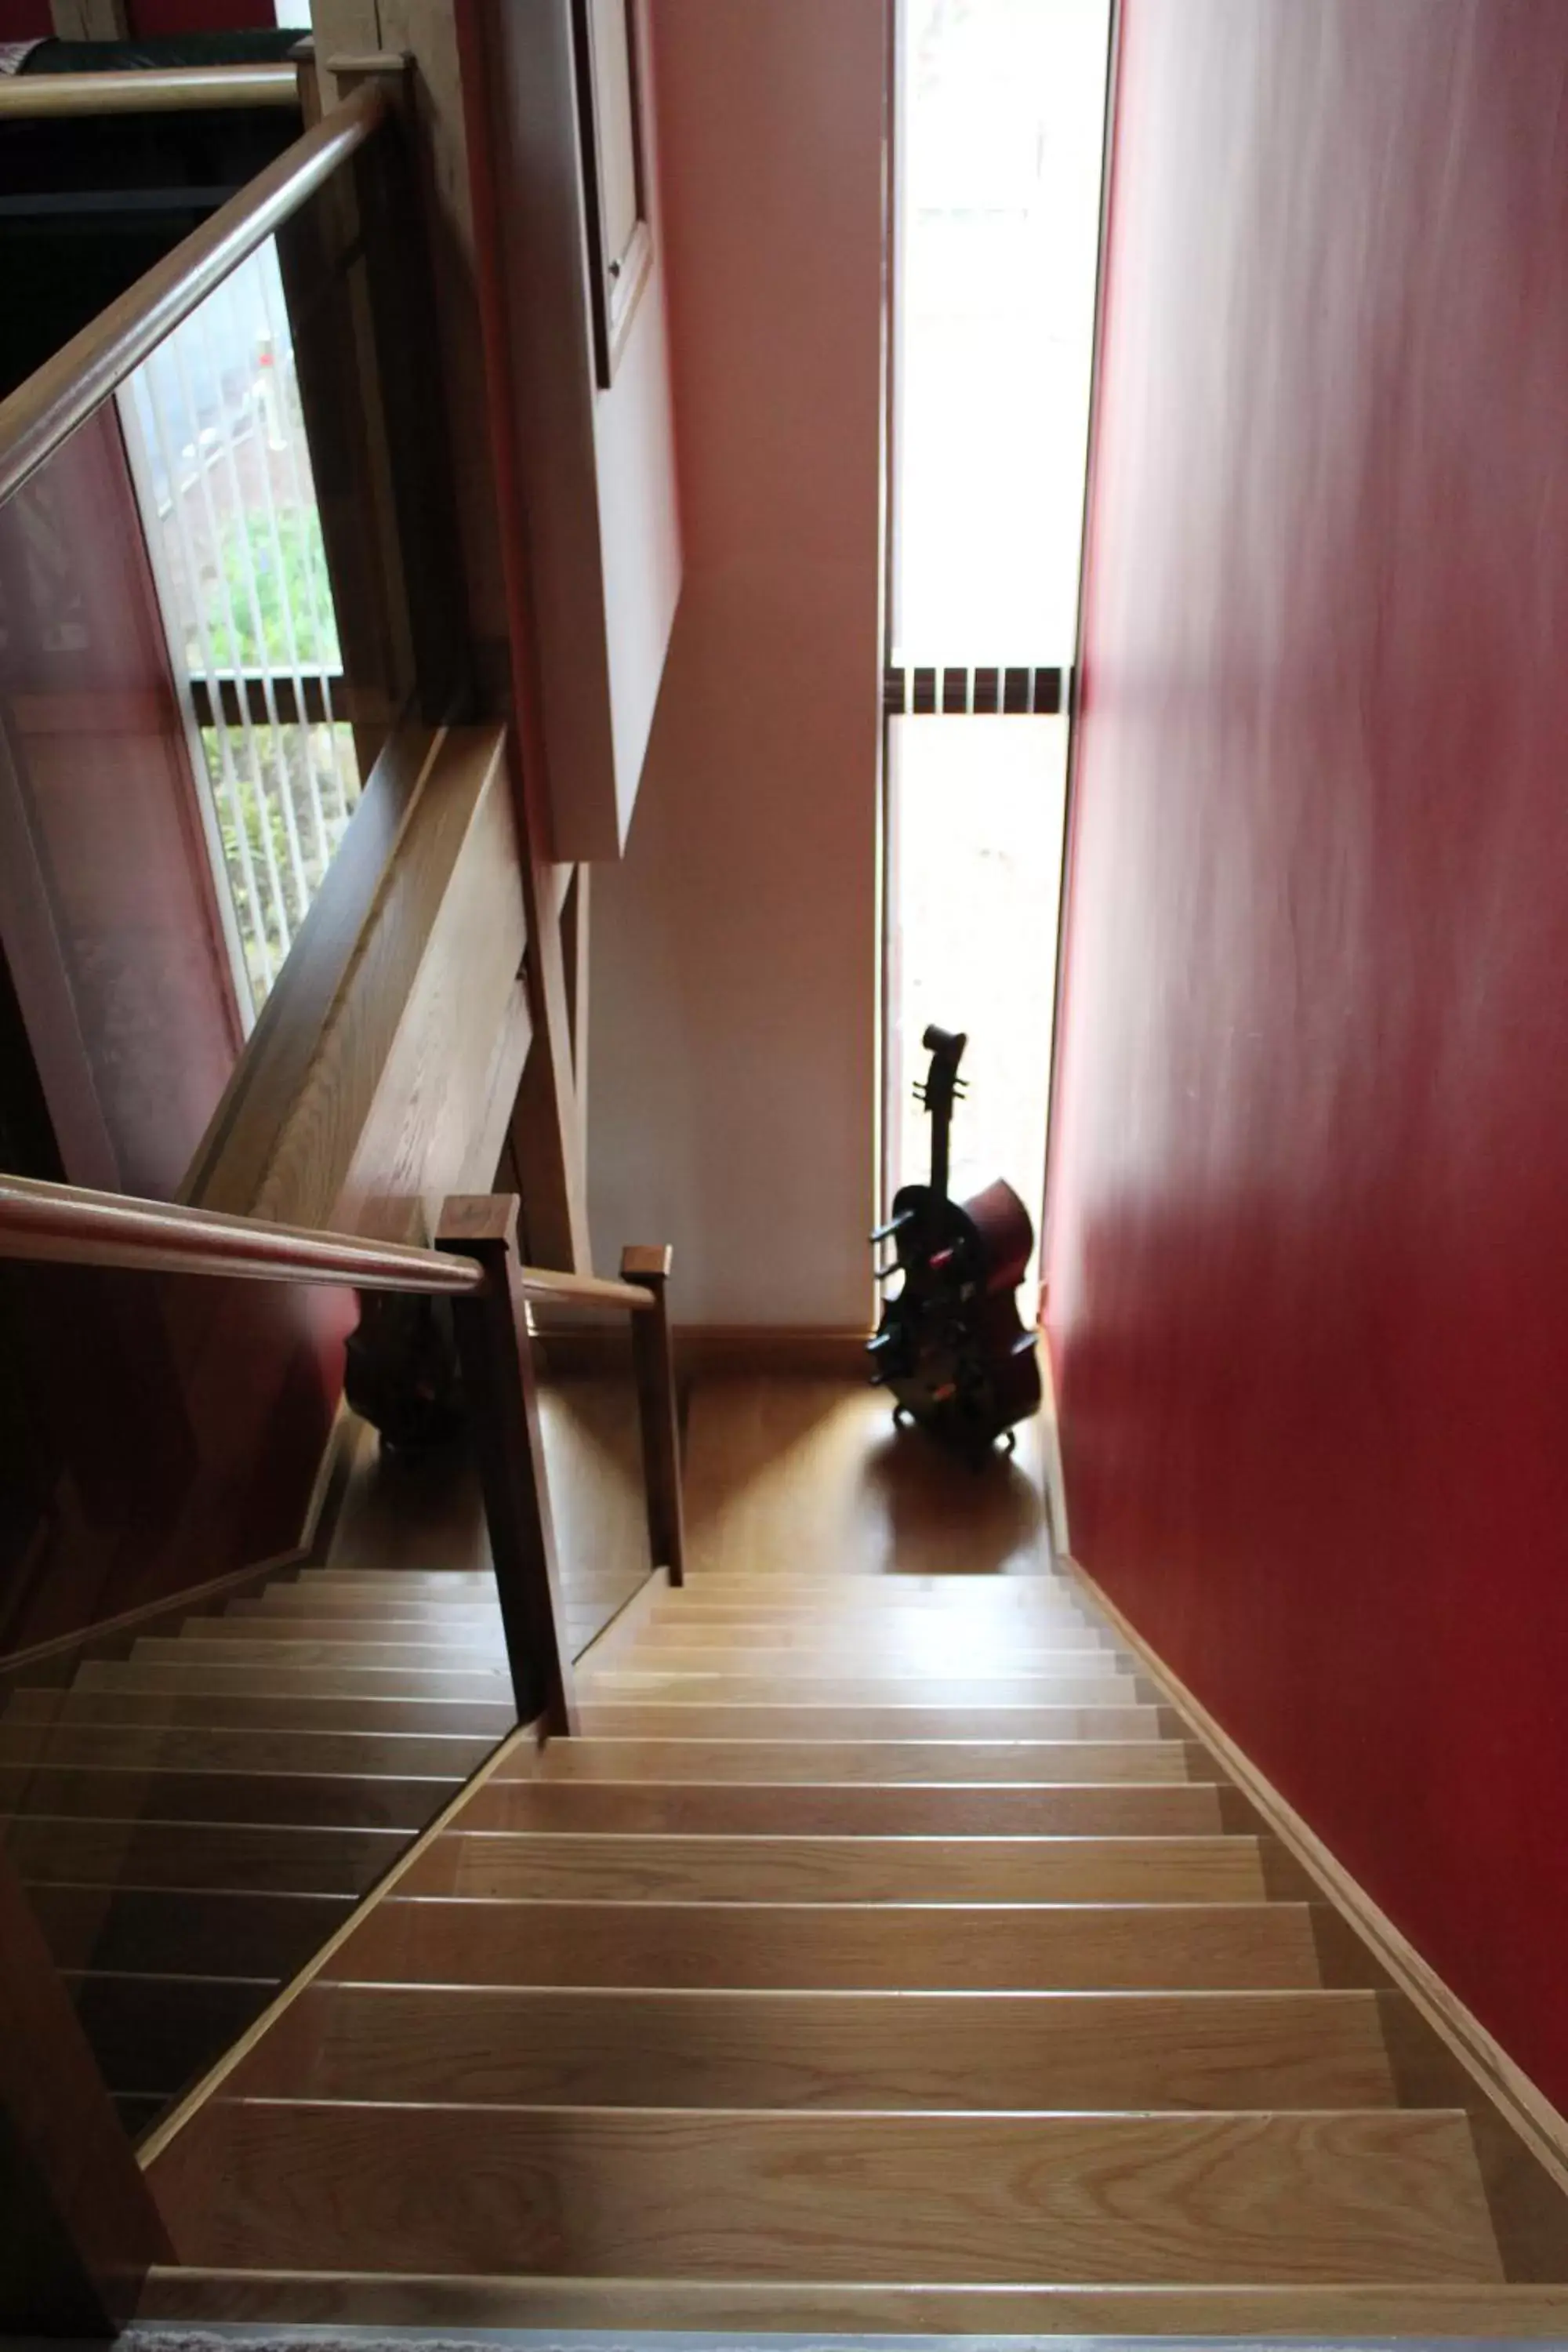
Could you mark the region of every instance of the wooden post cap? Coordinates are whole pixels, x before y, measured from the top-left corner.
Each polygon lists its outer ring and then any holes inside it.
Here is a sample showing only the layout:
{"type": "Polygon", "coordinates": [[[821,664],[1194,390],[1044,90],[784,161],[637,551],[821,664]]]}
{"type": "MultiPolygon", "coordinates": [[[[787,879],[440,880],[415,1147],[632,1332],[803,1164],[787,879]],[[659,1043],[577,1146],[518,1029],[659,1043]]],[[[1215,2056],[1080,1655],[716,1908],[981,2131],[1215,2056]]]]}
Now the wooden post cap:
{"type": "Polygon", "coordinates": [[[668,1280],[671,1269],[673,1251],[670,1245],[634,1244],[624,1247],[621,1261],[621,1278],[629,1282],[662,1282],[668,1280]]]}

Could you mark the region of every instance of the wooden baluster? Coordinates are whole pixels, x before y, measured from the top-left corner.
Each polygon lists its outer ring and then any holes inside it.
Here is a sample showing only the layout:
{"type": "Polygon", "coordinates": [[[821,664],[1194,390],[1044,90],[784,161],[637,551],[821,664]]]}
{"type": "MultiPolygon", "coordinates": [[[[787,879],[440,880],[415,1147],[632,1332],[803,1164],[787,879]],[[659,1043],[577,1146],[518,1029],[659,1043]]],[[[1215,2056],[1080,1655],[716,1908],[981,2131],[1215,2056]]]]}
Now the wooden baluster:
{"type": "Polygon", "coordinates": [[[672,1586],[684,1583],[684,1528],[677,1395],[667,1289],[673,1253],[668,1246],[628,1245],[622,1254],[621,1278],[651,1293],[655,1311],[631,1316],[632,1340],[640,1412],[650,1541],[654,1564],[667,1568],[672,1586]]]}
{"type": "Polygon", "coordinates": [[[130,2317],[148,2268],[174,2260],[173,2248],[12,1863],[0,1852],[0,2334],[110,2336],[130,2317]]]}
{"type": "Polygon", "coordinates": [[[489,1277],[481,1289],[454,1298],[453,1309],[459,1358],[489,1533],[495,1577],[520,1721],[543,1717],[548,1731],[557,1734],[577,1729],[577,1715],[534,1374],[517,1253],[519,1204],[515,1195],[448,1197],[436,1238],[438,1249],[478,1260],[489,1277]]]}

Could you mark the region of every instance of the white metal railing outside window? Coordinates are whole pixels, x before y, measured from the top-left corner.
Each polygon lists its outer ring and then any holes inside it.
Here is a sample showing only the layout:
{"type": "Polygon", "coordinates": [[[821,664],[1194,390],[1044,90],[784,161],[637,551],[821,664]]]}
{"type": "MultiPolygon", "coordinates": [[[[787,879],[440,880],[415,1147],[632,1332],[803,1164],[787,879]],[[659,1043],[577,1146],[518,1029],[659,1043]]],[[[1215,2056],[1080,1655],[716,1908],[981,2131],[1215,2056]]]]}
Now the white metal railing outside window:
{"type": "Polygon", "coordinates": [[[239,267],[131,377],[119,395],[121,415],[198,780],[205,782],[204,816],[242,1011],[248,1024],[269,992],[358,801],[361,782],[351,729],[341,718],[341,650],[276,247],[268,242],[239,267]]]}

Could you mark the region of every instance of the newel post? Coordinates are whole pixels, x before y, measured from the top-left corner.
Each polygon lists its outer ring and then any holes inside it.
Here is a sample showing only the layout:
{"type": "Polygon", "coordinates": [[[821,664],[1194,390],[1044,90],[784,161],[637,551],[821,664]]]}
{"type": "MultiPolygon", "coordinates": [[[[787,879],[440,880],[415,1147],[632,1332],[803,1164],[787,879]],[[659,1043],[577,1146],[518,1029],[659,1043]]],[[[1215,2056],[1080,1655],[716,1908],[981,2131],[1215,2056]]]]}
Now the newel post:
{"type": "Polygon", "coordinates": [[[445,1202],[436,1239],[438,1249],[477,1260],[488,1276],[483,1286],[452,1298],[457,1345],[489,1528],[496,1583],[520,1722],[543,1717],[549,1732],[559,1734],[577,1729],[577,1711],[517,1243],[519,1203],[514,1196],[452,1196],[445,1202]]]}
{"type": "Polygon", "coordinates": [[[672,1586],[684,1583],[684,1528],[677,1394],[667,1289],[673,1253],[668,1245],[629,1245],[622,1252],[621,1278],[651,1293],[654,1311],[634,1313],[631,1318],[634,1361],[640,1412],[650,1543],[653,1563],[666,1568],[672,1586]]]}

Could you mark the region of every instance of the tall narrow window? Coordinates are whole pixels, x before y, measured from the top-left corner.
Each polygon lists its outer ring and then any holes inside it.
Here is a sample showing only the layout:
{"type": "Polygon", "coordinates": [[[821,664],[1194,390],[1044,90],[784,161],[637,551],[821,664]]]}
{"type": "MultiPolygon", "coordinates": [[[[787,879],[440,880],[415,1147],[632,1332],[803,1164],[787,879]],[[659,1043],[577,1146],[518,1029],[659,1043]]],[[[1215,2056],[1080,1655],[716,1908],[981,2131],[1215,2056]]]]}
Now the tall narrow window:
{"type": "Polygon", "coordinates": [[[952,1190],[957,1197],[1002,1174],[1037,1217],[1041,1196],[1062,842],[1068,694],[1074,649],[1103,156],[1109,0],[898,0],[895,143],[892,528],[889,589],[884,1172],[887,1191],[925,1176],[926,1123],[910,1097],[926,1023],[969,1031],[969,1096],[953,1128],[952,1190]]]}
{"type": "Polygon", "coordinates": [[[120,393],[120,411],[176,679],[205,791],[204,812],[241,1007],[252,1015],[267,996],[340,842],[361,791],[353,732],[343,717],[339,634],[296,373],[290,323],[275,247],[270,242],[243,263],[153,353],[120,393]]]}

